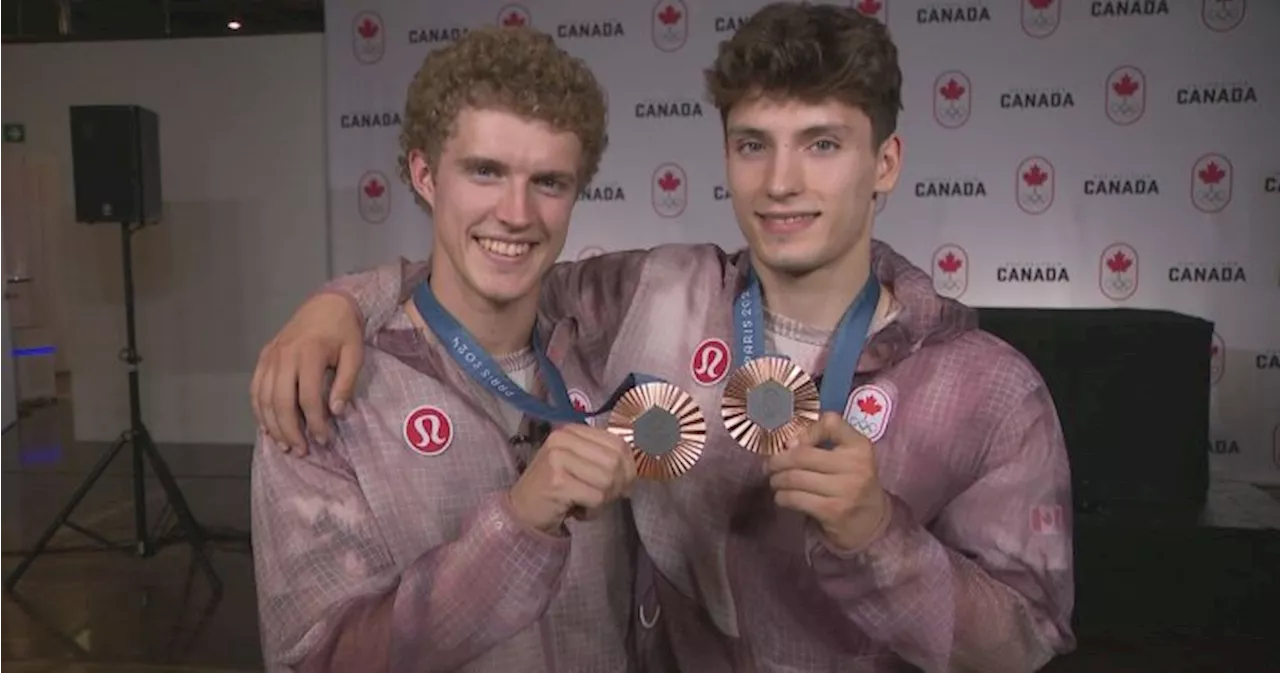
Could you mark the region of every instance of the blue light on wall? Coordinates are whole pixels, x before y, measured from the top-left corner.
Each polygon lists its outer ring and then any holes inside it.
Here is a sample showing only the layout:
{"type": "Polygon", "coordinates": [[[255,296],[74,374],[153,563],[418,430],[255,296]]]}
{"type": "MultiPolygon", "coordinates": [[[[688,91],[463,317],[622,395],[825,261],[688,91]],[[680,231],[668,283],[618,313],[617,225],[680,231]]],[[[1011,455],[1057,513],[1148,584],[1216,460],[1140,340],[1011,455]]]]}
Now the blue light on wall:
{"type": "Polygon", "coordinates": [[[56,346],[42,346],[26,348],[14,348],[11,355],[16,358],[46,355],[53,355],[56,351],[56,346]]]}

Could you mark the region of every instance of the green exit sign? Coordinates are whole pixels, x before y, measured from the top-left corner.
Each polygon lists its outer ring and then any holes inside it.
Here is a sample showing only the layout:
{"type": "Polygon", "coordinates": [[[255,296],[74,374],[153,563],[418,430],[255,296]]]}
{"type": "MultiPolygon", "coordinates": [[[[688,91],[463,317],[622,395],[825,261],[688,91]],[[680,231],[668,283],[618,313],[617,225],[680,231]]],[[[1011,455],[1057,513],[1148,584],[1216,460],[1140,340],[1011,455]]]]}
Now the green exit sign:
{"type": "Polygon", "coordinates": [[[24,143],[26,137],[24,124],[16,123],[3,123],[4,143],[24,143]]]}

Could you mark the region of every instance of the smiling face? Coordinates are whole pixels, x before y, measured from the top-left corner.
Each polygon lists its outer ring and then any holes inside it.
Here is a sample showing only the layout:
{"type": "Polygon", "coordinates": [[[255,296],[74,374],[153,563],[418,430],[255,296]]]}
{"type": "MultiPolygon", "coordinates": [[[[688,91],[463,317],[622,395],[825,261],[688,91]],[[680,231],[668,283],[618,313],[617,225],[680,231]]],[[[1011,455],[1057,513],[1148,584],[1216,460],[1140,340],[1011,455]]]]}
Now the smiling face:
{"type": "Polygon", "coordinates": [[[785,97],[755,96],[732,105],[726,118],[726,152],[728,181],[735,214],[757,264],[786,275],[803,275],[838,263],[864,246],[871,233],[875,192],[891,192],[899,174],[900,142],[896,134],[874,147],[871,119],[860,109],[834,99],[815,104],[785,97]]]}
{"type": "Polygon", "coordinates": [[[584,154],[580,140],[574,133],[554,130],[550,125],[498,109],[463,108],[456,117],[453,133],[446,139],[433,169],[423,151],[410,152],[409,166],[413,188],[431,208],[434,224],[433,285],[454,287],[495,309],[535,295],[544,273],[555,263],[565,242],[570,216],[579,188],[578,177],[583,171],[584,154]]]}

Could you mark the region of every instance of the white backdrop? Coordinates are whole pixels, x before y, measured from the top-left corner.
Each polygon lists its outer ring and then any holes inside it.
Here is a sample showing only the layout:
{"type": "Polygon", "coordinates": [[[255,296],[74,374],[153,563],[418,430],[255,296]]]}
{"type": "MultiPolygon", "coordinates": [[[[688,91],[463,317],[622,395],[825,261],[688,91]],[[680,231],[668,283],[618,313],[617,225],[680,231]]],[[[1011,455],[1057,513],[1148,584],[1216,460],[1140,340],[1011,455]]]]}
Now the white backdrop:
{"type": "MultiPolygon", "coordinates": [[[[989,0],[985,1],[855,0],[857,8],[887,21],[901,53],[904,76],[904,173],[877,218],[877,235],[932,272],[939,290],[975,306],[1113,307],[1165,308],[1215,321],[1212,465],[1218,476],[1280,484],[1280,137],[1275,128],[1280,116],[1280,3],[1267,0],[989,0]]],[[[552,33],[563,47],[588,61],[609,91],[611,142],[596,182],[582,195],[565,257],[671,242],[712,241],[733,249],[743,244],[727,202],[718,114],[703,98],[702,70],[713,60],[717,47],[761,0],[565,0],[517,5],[491,0],[331,0],[326,4],[329,178],[335,273],[362,269],[399,255],[419,259],[429,251],[429,224],[396,174],[399,124],[407,85],[427,52],[477,25],[520,21],[552,33]]]]}

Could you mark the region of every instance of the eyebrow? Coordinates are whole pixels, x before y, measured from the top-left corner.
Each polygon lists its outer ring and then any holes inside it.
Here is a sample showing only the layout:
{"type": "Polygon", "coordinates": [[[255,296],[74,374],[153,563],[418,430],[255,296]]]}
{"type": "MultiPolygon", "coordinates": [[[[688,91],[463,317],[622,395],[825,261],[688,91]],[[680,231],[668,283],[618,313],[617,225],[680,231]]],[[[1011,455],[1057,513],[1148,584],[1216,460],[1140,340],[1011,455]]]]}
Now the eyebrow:
{"type": "MultiPolygon", "coordinates": [[[[806,140],[825,135],[848,135],[853,130],[846,124],[820,124],[802,129],[797,135],[801,138],[806,140]]],[[[729,135],[735,137],[743,137],[759,139],[767,139],[772,135],[760,128],[748,126],[734,126],[729,129],[729,135]]]]}
{"type": "MultiPolygon", "coordinates": [[[[466,156],[459,159],[458,163],[465,169],[472,170],[483,167],[491,169],[500,174],[505,175],[510,173],[510,167],[505,163],[499,160],[480,156],[466,156]]],[[[572,184],[577,180],[575,174],[570,171],[553,170],[535,172],[532,177],[535,180],[548,178],[572,184]]]]}

